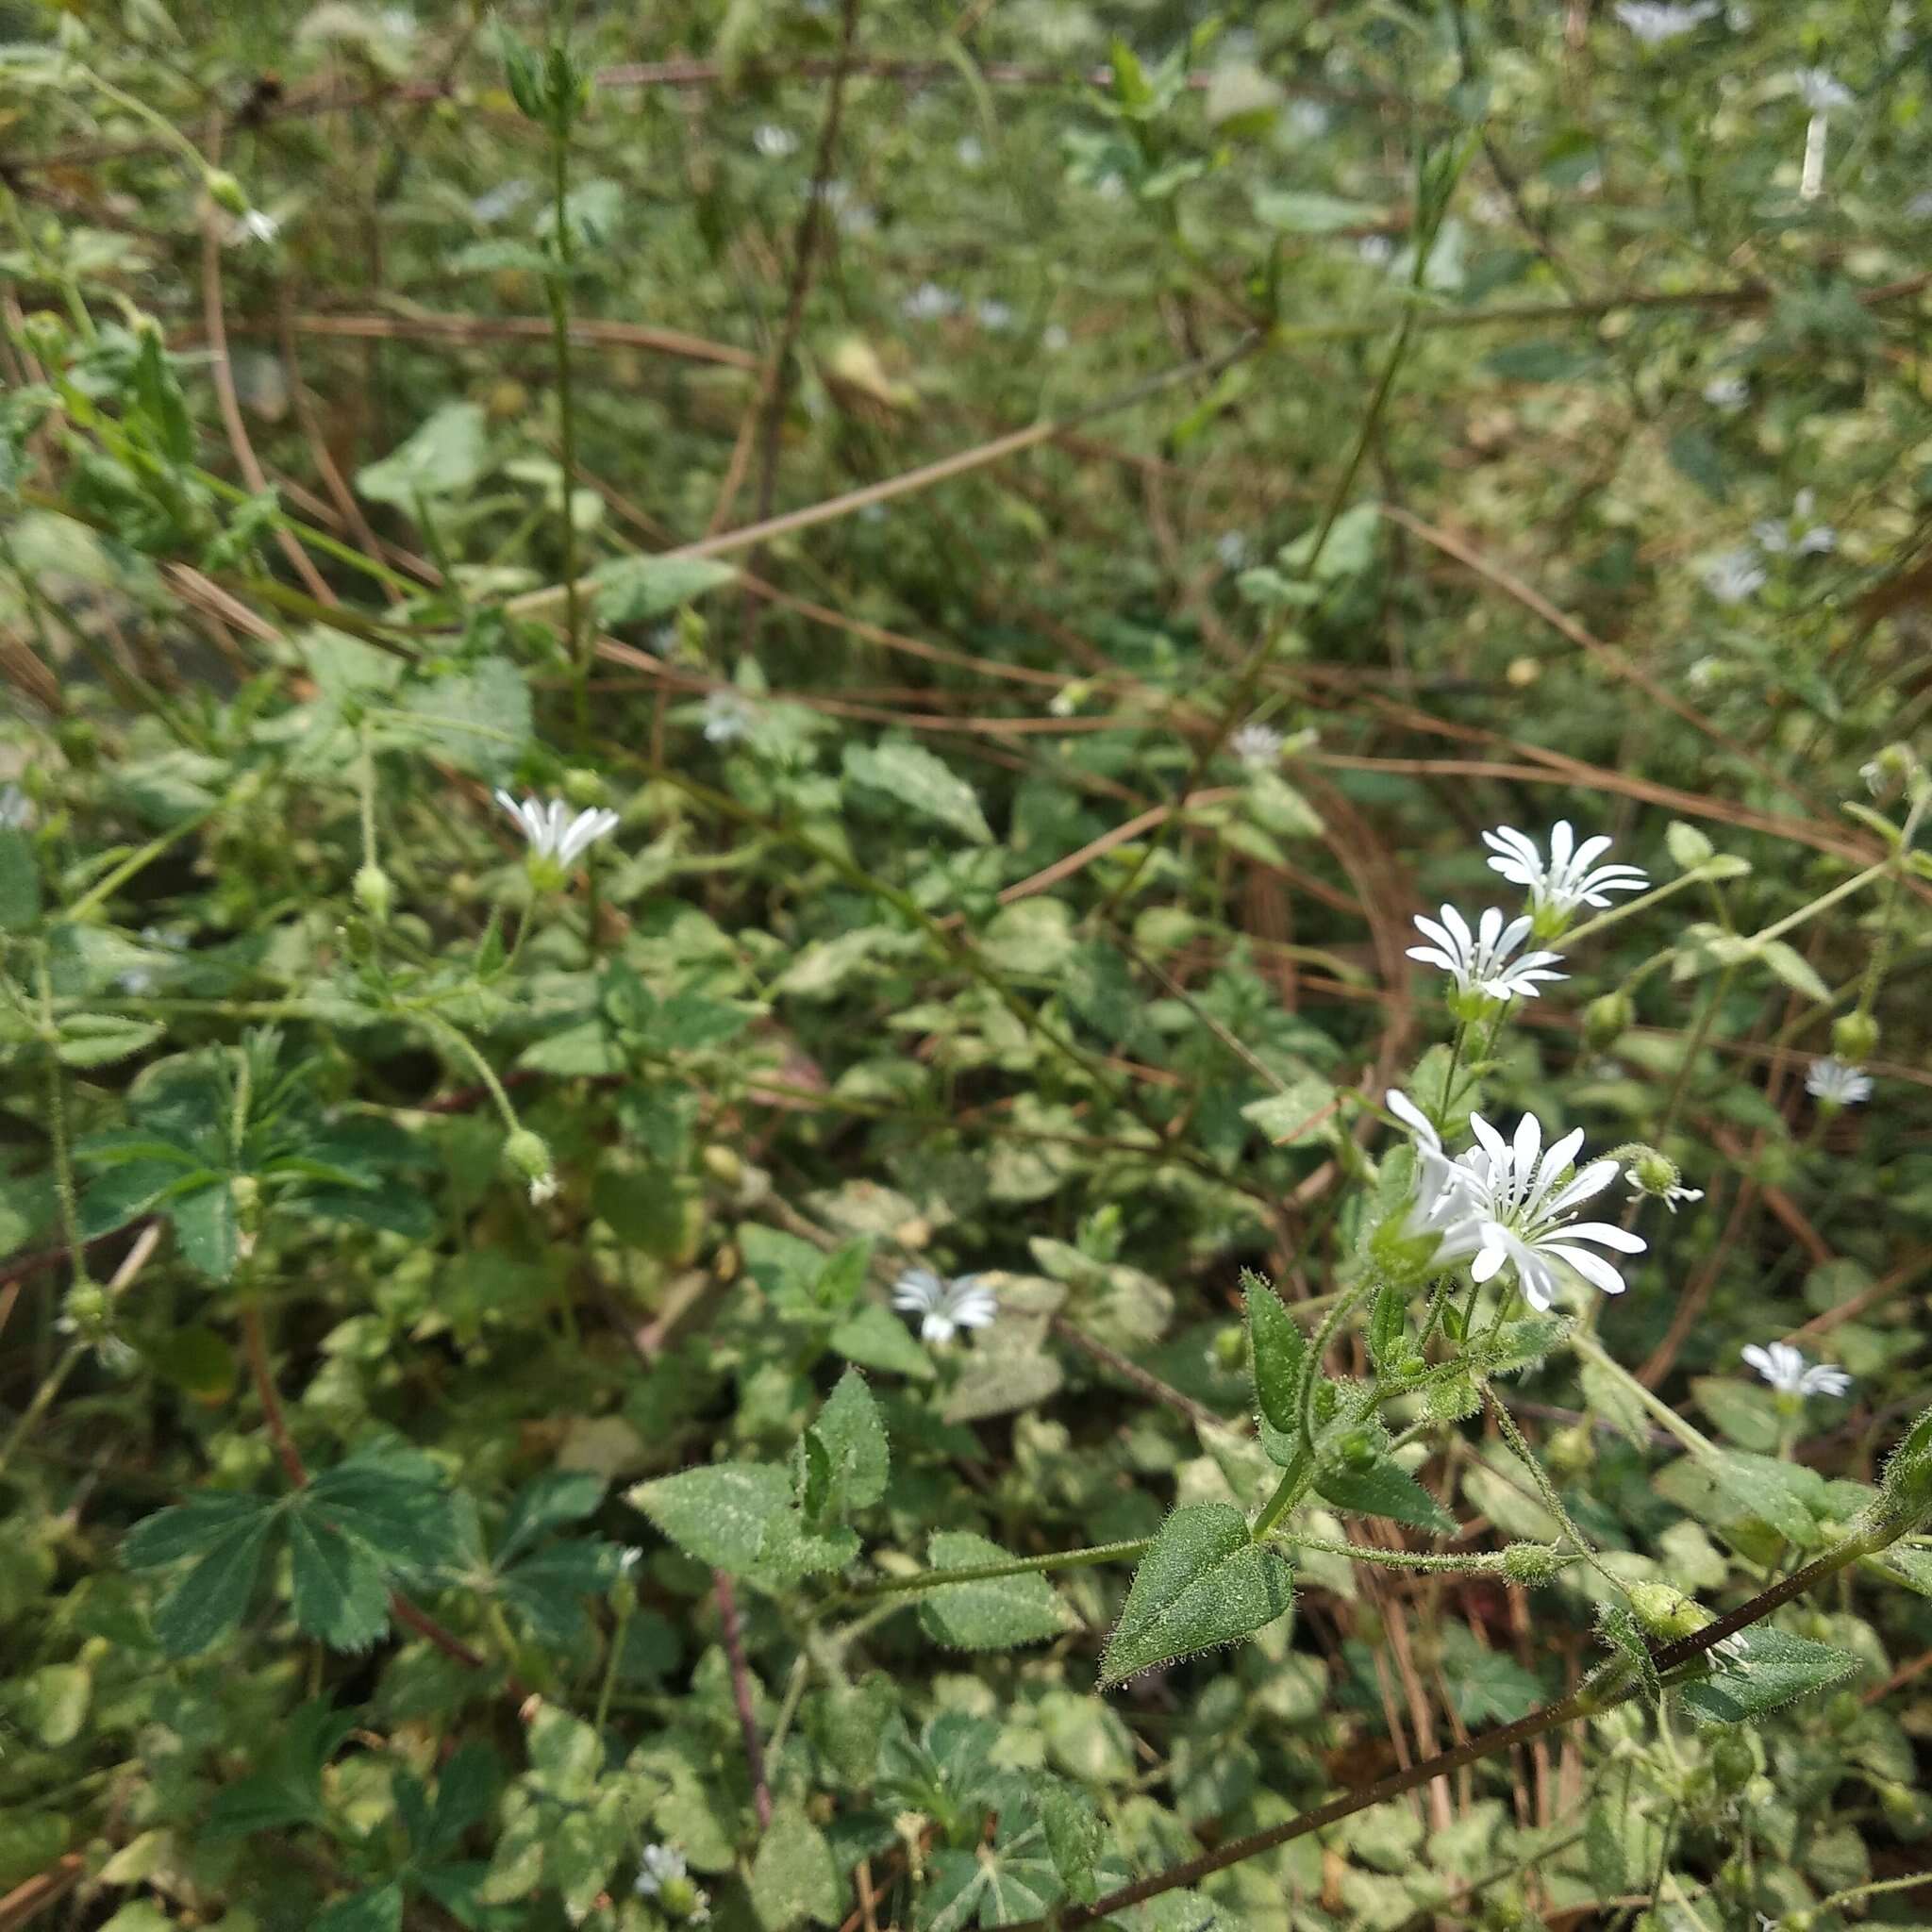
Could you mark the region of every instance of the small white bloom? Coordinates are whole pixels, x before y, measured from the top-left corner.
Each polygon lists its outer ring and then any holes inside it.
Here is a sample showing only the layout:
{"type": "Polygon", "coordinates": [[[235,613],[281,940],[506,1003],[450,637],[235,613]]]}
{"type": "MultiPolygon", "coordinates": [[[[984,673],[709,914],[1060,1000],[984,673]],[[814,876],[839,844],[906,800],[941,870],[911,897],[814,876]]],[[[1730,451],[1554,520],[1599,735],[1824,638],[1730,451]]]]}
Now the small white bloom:
{"type": "Polygon", "coordinates": [[[1041,340],[1042,347],[1052,353],[1061,352],[1069,346],[1071,340],[1069,332],[1062,324],[1049,324],[1042,332],[1041,340]]]}
{"type": "Polygon", "coordinates": [[[1723,1659],[1725,1664],[1740,1674],[1746,1674],[1749,1669],[1749,1654],[1745,1632],[1733,1633],[1712,1644],[1708,1653],[1711,1657],[1723,1659]]]}
{"type": "Polygon", "coordinates": [[[1393,258],[1396,251],[1394,242],[1386,235],[1371,234],[1360,237],[1357,245],[1357,258],[1372,267],[1386,268],[1393,258]]]}
{"type": "Polygon", "coordinates": [[[1807,1074],[1806,1087],[1808,1093],[1822,1102],[1840,1107],[1860,1104],[1869,1098],[1873,1091],[1873,1082],[1869,1076],[1833,1055],[1815,1060],[1807,1074]]]}
{"type": "Polygon", "coordinates": [[[1248,540],[1242,532],[1231,530],[1224,533],[1216,541],[1215,549],[1218,559],[1225,569],[1232,571],[1241,569],[1246,564],[1249,555],[1248,540]]]}
{"type": "Polygon", "coordinates": [[[1819,67],[1800,69],[1792,75],[1795,91],[1803,103],[1813,114],[1824,114],[1854,106],[1854,97],[1850,91],[1825,69],[1819,67]]]}
{"type": "Polygon", "coordinates": [[[1435,1125],[1406,1093],[1392,1089],[1385,1096],[1387,1108],[1407,1126],[1414,1145],[1416,1163],[1415,1190],[1402,1232],[1408,1241],[1432,1242],[1431,1267],[1446,1267],[1473,1257],[1482,1246],[1481,1229],[1475,1215],[1470,1167],[1448,1158],[1435,1125]]]}
{"type": "Polygon", "coordinates": [[[1291,101],[1286,111],[1286,125],[1296,139],[1305,142],[1318,140],[1327,132],[1332,119],[1328,107],[1321,102],[1306,98],[1297,98],[1291,101]]]}
{"type": "Polygon", "coordinates": [[[481,225],[491,225],[513,213],[527,201],[534,191],[534,184],[526,178],[514,177],[502,182],[472,201],[471,209],[472,217],[481,225]]]}
{"type": "Polygon", "coordinates": [[[1461,993],[1478,992],[1491,999],[1506,1001],[1518,996],[1537,996],[1540,983],[1568,977],[1551,969],[1562,955],[1547,951],[1533,951],[1512,958],[1531,932],[1532,921],[1527,914],[1505,924],[1501,909],[1486,908],[1474,932],[1455,907],[1441,906],[1440,923],[1419,914],[1413,924],[1432,944],[1407,948],[1407,957],[1448,972],[1461,993]]]}
{"type": "Polygon", "coordinates": [[[975,315],[981,326],[991,332],[1003,332],[1012,327],[1016,313],[1009,305],[1000,300],[989,298],[981,301],[976,305],[975,315]]]}
{"type": "Polygon", "coordinates": [[[1790,1343],[1776,1341],[1766,1346],[1747,1345],[1741,1350],[1742,1359],[1756,1369],[1763,1379],[1781,1393],[1800,1396],[1845,1394],[1852,1386],[1852,1377],[1840,1368],[1824,1364],[1808,1365],[1803,1353],[1790,1343]]]}
{"type": "Polygon", "coordinates": [[[753,144],[758,154],[766,158],[781,159],[789,157],[798,150],[798,137],[787,129],[774,124],[762,124],[754,130],[753,144]]]}
{"type": "Polygon", "coordinates": [[[275,242],[282,226],[276,218],[258,208],[249,208],[234,219],[229,227],[225,239],[228,245],[254,244],[266,246],[275,242]]]}
{"type": "Polygon", "coordinates": [[[969,134],[959,139],[956,145],[956,157],[961,166],[970,170],[976,170],[983,164],[985,158],[984,145],[977,136],[969,134]]]}
{"type": "Polygon", "coordinates": [[[1807,489],[1798,492],[1789,520],[1764,519],[1753,525],[1753,536],[1761,550],[1772,555],[1825,554],[1836,550],[1838,539],[1835,527],[1825,524],[1807,524],[1815,503],[1815,493],[1807,489]]]}
{"type": "Polygon", "coordinates": [[[34,822],[35,813],[32,803],[17,784],[9,783],[0,788],[0,828],[21,830],[28,829],[34,822]]]}
{"type": "Polygon", "coordinates": [[[1749,383],[1743,375],[1734,374],[1715,378],[1702,390],[1703,399],[1714,408],[1728,413],[1742,408],[1749,400],[1749,383]]]}
{"type": "Polygon", "coordinates": [[[1285,740],[1280,732],[1263,723],[1251,722],[1241,725],[1232,736],[1228,746],[1241,762],[1253,769],[1271,768],[1278,761],[1285,740]]]}
{"type": "Polygon", "coordinates": [[[1716,0],[1698,0],[1698,4],[1666,4],[1666,0],[1620,0],[1613,9],[1619,21],[1645,46],[1655,46],[1682,36],[1720,10],[1716,0]]]}
{"type": "Polygon", "coordinates": [[[1645,872],[1624,863],[1596,864],[1613,842],[1608,836],[1597,835],[1577,845],[1569,821],[1557,821],[1550,834],[1548,860],[1544,859],[1535,841],[1521,831],[1506,825],[1481,835],[1492,853],[1488,865],[1504,878],[1529,891],[1533,911],[1565,917],[1584,904],[1600,909],[1609,908],[1611,891],[1641,891],[1650,884],[1645,872]]]}
{"type": "Polygon", "coordinates": [[[1637,1168],[1631,1167],[1624,1170],[1624,1178],[1631,1186],[1632,1191],[1627,1199],[1634,1207],[1650,1198],[1660,1199],[1674,1216],[1680,1203],[1693,1203],[1704,1198],[1704,1191],[1686,1187],[1675,1183],[1670,1184],[1655,1194],[1643,1186],[1637,1168]]]}
{"type": "Polygon", "coordinates": [[[893,1290],[892,1306],[899,1310],[922,1315],[921,1337],[927,1344],[940,1345],[950,1341],[959,1329],[990,1326],[997,1315],[997,1298],[978,1274],[967,1274],[948,1280],[931,1270],[916,1267],[903,1272],[893,1290]]]}
{"type": "Polygon", "coordinates": [[[636,1889],[641,1895],[657,1896],[668,1880],[684,1878],[688,1872],[687,1860],[682,1852],[674,1847],[654,1843],[643,1848],[636,1889]]]}
{"type": "Polygon", "coordinates": [[[957,313],[960,305],[958,297],[932,281],[925,281],[907,296],[902,304],[902,310],[908,319],[917,322],[937,322],[957,313]]]}
{"type": "Polygon", "coordinates": [[[1559,1283],[1552,1262],[1561,1262],[1605,1293],[1622,1293],[1627,1284],[1613,1265],[1579,1243],[1588,1242],[1630,1255],[1644,1251],[1645,1241],[1609,1223],[1575,1221],[1573,1210],[1608,1187],[1618,1172],[1615,1160],[1603,1158],[1570,1174],[1585,1136],[1576,1128],[1542,1151],[1542,1125],[1535,1114],[1524,1114],[1509,1142],[1477,1114],[1470,1119],[1478,1145],[1458,1162],[1471,1174],[1470,1190],[1481,1247],[1471,1267],[1472,1278],[1480,1284],[1493,1277],[1506,1264],[1513,1267],[1524,1298],[1537,1309],[1549,1309],[1559,1283]]]}
{"type": "Polygon", "coordinates": [[[532,856],[568,868],[591,843],[614,830],[619,823],[618,813],[605,808],[585,809],[570,817],[567,802],[555,798],[541,804],[534,797],[519,802],[505,790],[493,793],[497,803],[519,825],[528,841],[532,856]]]}
{"type": "Polygon", "coordinates": [[[532,1206],[542,1206],[554,1199],[558,1191],[558,1185],[554,1173],[546,1173],[531,1178],[528,1185],[528,1197],[532,1206]]]}
{"type": "Polygon", "coordinates": [[[1754,552],[1748,548],[1738,548],[1721,554],[1710,560],[1699,574],[1706,591],[1718,602],[1729,605],[1742,602],[1762,587],[1766,580],[1766,572],[1754,552]]]}
{"type": "Polygon", "coordinates": [[[704,735],[707,741],[715,744],[730,744],[745,737],[753,721],[750,704],[734,689],[720,687],[708,693],[703,705],[704,735]]]}

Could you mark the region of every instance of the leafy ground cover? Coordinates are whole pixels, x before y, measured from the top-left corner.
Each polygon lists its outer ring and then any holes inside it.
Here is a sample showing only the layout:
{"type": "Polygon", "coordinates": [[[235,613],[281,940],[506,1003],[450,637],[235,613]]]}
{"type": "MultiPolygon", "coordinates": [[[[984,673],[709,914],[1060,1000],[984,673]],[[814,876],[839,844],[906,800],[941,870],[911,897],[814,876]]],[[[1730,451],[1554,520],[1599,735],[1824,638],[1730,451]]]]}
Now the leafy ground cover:
{"type": "Polygon", "coordinates": [[[1932,1412],[1923,1413],[1932,1210],[1927,1058],[1927,133],[1932,37],[1909,6],[1367,4],[1231,10],[1051,5],[399,8],[0,8],[0,1926],[475,1927],[1416,1932],[1432,1924],[1722,1932],[1916,1923],[1932,1900],[1932,1412]]]}

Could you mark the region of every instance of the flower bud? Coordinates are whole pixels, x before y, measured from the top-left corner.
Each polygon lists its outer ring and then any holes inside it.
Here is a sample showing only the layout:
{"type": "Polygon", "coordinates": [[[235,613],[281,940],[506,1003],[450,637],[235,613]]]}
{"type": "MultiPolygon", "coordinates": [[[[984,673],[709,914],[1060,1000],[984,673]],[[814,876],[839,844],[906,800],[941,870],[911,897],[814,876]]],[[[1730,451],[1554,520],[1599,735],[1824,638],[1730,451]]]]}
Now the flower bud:
{"type": "Polygon", "coordinates": [[[574,766],[564,773],[561,784],[562,794],[570,804],[581,809],[602,807],[608,803],[608,791],[602,774],[587,768],[574,766]]]}
{"type": "Polygon", "coordinates": [[[377,926],[387,924],[393,905],[394,891],[392,882],[379,865],[364,864],[355,874],[352,889],[355,900],[377,926]]]}
{"type": "Polygon", "coordinates": [[[1591,1468],[1595,1459],[1595,1446],[1592,1432],[1587,1424],[1579,1424],[1565,1426],[1554,1431],[1545,1445],[1545,1457],[1554,1473],[1561,1477],[1574,1477],[1591,1468]]]}
{"type": "Polygon", "coordinates": [[[1711,1620],[1708,1611],[1671,1585],[1644,1581],[1630,1587],[1628,1594],[1630,1609],[1649,1634],[1668,1641],[1692,1635],[1711,1620]]]}
{"type": "Polygon", "coordinates": [[[701,1158],[707,1173],[725,1188],[736,1189],[742,1182],[744,1171],[742,1159],[734,1149],[723,1143],[710,1143],[704,1148],[701,1158]]]}
{"type": "Polygon", "coordinates": [[[1893,742],[1883,747],[1871,760],[1861,767],[1861,775],[1874,797],[1884,798],[1908,787],[1919,767],[1919,760],[1910,746],[1903,742],[1893,742]]]}
{"type": "Polygon", "coordinates": [[[1620,988],[1598,996],[1585,1007],[1582,1021],[1583,1034],[1587,1045],[1595,1052],[1607,1051],[1629,1026],[1633,1018],[1633,1005],[1627,992],[1620,988]]]}
{"type": "Polygon", "coordinates": [[[1748,1738],[1737,1730],[1727,1730],[1720,1734],[1711,1753],[1711,1767],[1719,1790],[1726,1793],[1740,1793],[1757,1774],[1757,1759],[1748,1738]]]}
{"type": "Polygon", "coordinates": [[[90,1279],[75,1282],[68,1291],[63,1301],[63,1315],[76,1329],[84,1333],[94,1333],[107,1322],[109,1306],[108,1292],[103,1286],[90,1279]]]}
{"type": "Polygon", "coordinates": [[[554,1166],[550,1150],[542,1138],[527,1128],[518,1127],[507,1137],[503,1149],[503,1158],[509,1171],[530,1183],[533,1200],[538,1199],[540,1188],[549,1190],[541,1198],[546,1198],[555,1191],[554,1166]]]}
{"type": "Polygon", "coordinates": [[[1512,1542],[1503,1552],[1503,1572],[1507,1581],[1524,1587],[1536,1587],[1550,1581],[1557,1573],[1559,1562],[1556,1550],[1546,1545],[1531,1542],[1512,1542]]]}
{"type": "Polygon", "coordinates": [[[204,186],[210,199],[224,210],[238,217],[245,215],[249,211],[250,204],[239,179],[225,170],[211,169],[204,175],[204,186]]]}
{"type": "Polygon", "coordinates": [[[1859,1066],[1869,1059],[1876,1049],[1879,1039],[1879,1026],[1869,1013],[1858,1010],[1840,1016],[1834,1024],[1831,1037],[1834,1056],[1852,1066],[1859,1066]]]}
{"type": "Polygon", "coordinates": [[[25,345],[38,359],[49,366],[65,362],[71,339],[65,320],[51,310],[41,309],[25,316],[21,325],[21,333],[25,345]]]}
{"type": "Polygon", "coordinates": [[[1212,1345],[1214,1357],[1220,1366],[1230,1371],[1239,1369],[1243,1361],[1245,1350],[1245,1338],[1241,1329],[1235,1325],[1228,1325],[1218,1331],[1214,1337],[1212,1345]]]}
{"type": "Polygon", "coordinates": [[[1880,1803],[1888,1824],[1896,1836],[1908,1840],[1924,1839],[1932,1829],[1932,1805],[1924,1794],[1902,1783],[1890,1780],[1879,1787],[1880,1803]]]}

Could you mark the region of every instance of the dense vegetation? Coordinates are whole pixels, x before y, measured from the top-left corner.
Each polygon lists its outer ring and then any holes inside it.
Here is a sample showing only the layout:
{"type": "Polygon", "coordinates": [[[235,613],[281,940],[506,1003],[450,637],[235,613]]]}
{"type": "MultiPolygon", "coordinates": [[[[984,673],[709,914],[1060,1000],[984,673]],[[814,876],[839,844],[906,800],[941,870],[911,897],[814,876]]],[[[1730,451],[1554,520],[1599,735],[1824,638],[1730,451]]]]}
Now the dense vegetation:
{"type": "Polygon", "coordinates": [[[0,1926],[758,1928],[1418,1932],[1431,1924],[1813,1932],[1932,1911],[1932,1413],[1926,1405],[1928,911],[1932,28],[1908,0],[1272,3],[1213,19],[1142,0],[616,7],[8,5],[0,8],[0,1926]]]}

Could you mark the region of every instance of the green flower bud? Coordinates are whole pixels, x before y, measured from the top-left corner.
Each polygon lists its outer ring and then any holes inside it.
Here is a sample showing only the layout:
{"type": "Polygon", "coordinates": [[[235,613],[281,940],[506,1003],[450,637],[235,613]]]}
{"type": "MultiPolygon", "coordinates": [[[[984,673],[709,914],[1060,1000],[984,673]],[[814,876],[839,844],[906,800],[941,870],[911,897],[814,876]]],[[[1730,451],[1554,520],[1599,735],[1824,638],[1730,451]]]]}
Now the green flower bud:
{"type": "Polygon", "coordinates": [[[43,363],[52,366],[65,362],[71,340],[69,328],[63,318],[49,309],[35,310],[24,318],[21,326],[22,337],[29,350],[43,363]]]}
{"type": "Polygon", "coordinates": [[[1621,988],[1603,994],[1589,1003],[1584,1010],[1582,1024],[1585,1042],[1594,1052],[1607,1052],[1629,1026],[1634,1019],[1633,1004],[1627,992],[1621,988]]]}
{"type": "Polygon", "coordinates": [[[565,772],[561,784],[562,794],[570,804],[581,809],[605,806],[608,800],[608,790],[602,775],[594,771],[580,767],[573,767],[565,772]]]}
{"type": "Polygon", "coordinates": [[[110,1306],[107,1291],[103,1286],[91,1280],[84,1280],[72,1285],[64,1297],[63,1311],[66,1318],[77,1329],[85,1333],[95,1332],[106,1323],[110,1306]]]}
{"type": "Polygon", "coordinates": [[[1355,1427],[1343,1431],[1334,1444],[1335,1457],[1345,1467],[1357,1470],[1372,1467],[1377,1459],[1379,1446],[1374,1434],[1366,1428],[1355,1427]]]}
{"type": "Polygon", "coordinates": [[[1932,1831],[1932,1805],[1924,1794],[1902,1783],[1887,1782],[1879,1788],[1881,1807],[1889,1825],[1896,1836],[1908,1840],[1922,1839],[1932,1831]]]}
{"type": "Polygon", "coordinates": [[[1711,1767],[1719,1790],[1727,1793],[1740,1793],[1757,1773],[1757,1759],[1748,1737],[1738,1731],[1727,1730],[1720,1734],[1711,1753],[1711,1767]]]}
{"type": "Polygon", "coordinates": [[[508,1135],[504,1144],[503,1156],[506,1166],[513,1173],[528,1182],[533,1201],[547,1199],[555,1192],[554,1164],[547,1143],[538,1135],[526,1128],[519,1127],[508,1135]]]}
{"type": "Polygon", "coordinates": [[[208,171],[204,178],[204,186],[211,200],[224,210],[238,217],[248,213],[250,206],[247,196],[239,180],[227,171],[216,169],[208,171]]]}
{"type": "Polygon", "coordinates": [[[1592,1467],[1595,1460],[1595,1445],[1593,1432],[1587,1424],[1579,1424],[1562,1427],[1553,1432],[1545,1445],[1545,1457],[1553,1472],[1560,1477],[1574,1477],[1592,1467]]]}
{"type": "Polygon", "coordinates": [[[1244,1357],[1245,1341],[1242,1330],[1237,1326],[1229,1325],[1218,1331],[1213,1340],[1213,1354],[1219,1365],[1225,1369],[1234,1370],[1241,1366],[1244,1357]]]}
{"type": "Polygon", "coordinates": [[[1334,1384],[1325,1380],[1316,1381],[1311,1393],[1311,1406],[1313,1420],[1318,1426],[1332,1421],[1340,1407],[1341,1393],[1334,1384]]]}
{"type": "Polygon", "coordinates": [[[1853,1066],[1861,1066],[1875,1052],[1880,1036],[1878,1024],[1867,1012],[1855,1011],[1840,1017],[1834,1024],[1831,1036],[1833,1052],[1839,1058],[1853,1066]]]}
{"type": "Polygon", "coordinates": [[[1671,1641],[1691,1635],[1711,1621],[1710,1612],[1672,1586],[1663,1583],[1644,1582],[1632,1585],[1628,1593],[1629,1607],[1641,1624],[1653,1636],[1671,1641]]]}
{"type": "Polygon", "coordinates": [[[1550,1581],[1557,1573],[1559,1561],[1557,1552],[1549,1546],[1531,1542],[1513,1542],[1503,1551],[1503,1572],[1507,1581],[1524,1587],[1536,1587],[1550,1581]]]}
{"type": "Polygon", "coordinates": [[[387,924],[393,905],[394,890],[389,875],[376,864],[364,864],[355,874],[352,890],[356,901],[377,926],[387,924]]]}

